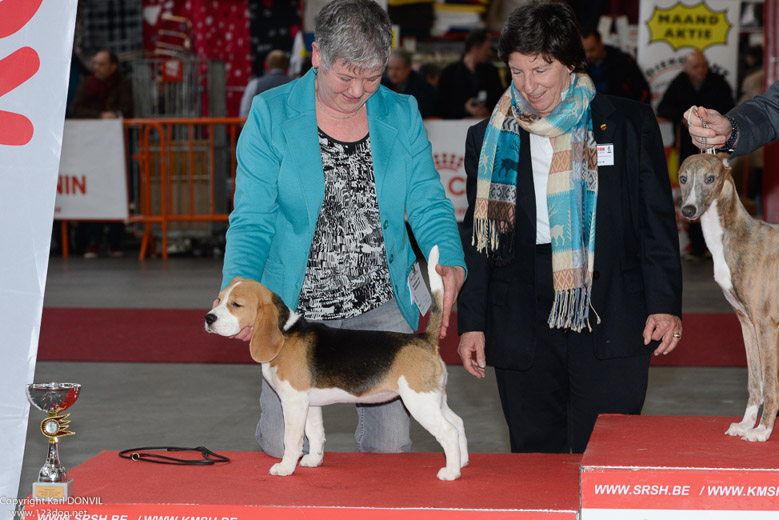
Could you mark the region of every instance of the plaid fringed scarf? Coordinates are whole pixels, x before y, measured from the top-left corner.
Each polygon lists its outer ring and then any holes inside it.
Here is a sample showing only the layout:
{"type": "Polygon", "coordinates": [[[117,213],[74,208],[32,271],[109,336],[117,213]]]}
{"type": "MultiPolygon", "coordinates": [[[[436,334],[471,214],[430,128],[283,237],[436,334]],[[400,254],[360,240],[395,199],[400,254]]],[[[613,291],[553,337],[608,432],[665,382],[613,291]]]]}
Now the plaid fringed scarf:
{"type": "Polygon", "coordinates": [[[547,197],[553,256],[552,264],[555,299],[548,320],[550,328],[568,328],[579,333],[585,326],[590,330],[589,314],[595,250],[595,218],[598,188],[596,144],[593,135],[589,104],[595,94],[593,83],[587,75],[572,73],[570,86],[565,97],[549,116],[540,117],[512,84],[501,97],[491,116],[485,135],[478,166],[477,195],[474,211],[473,244],[500,265],[508,263],[513,257],[513,238],[516,210],[516,190],[520,144],[519,127],[538,136],[553,138],[553,154],[549,175],[547,197]]]}

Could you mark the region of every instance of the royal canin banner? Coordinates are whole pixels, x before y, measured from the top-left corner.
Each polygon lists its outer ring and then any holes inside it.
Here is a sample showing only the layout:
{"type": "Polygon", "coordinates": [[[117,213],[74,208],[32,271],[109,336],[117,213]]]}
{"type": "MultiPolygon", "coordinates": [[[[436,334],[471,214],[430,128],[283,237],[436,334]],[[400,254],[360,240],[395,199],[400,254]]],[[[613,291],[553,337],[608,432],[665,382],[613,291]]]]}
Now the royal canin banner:
{"type": "Polygon", "coordinates": [[[89,119],[87,120],[66,120],[64,129],[55,207],[55,219],[64,220],[87,220],[92,219],[115,220],[123,220],[128,218],[128,203],[123,125],[122,120],[116,119],[89,119]]]}
{"type": "MultiPolygon", "coordinates": [[[[0,312],[3,317],[3,330],[0,339],[0,457],[0,498],[17,496],[24,449],[29,408],[24,387],[33,380],[49,254],[75,19],[78,0],[0,0],[0,182],[0,220],[3,224],[0,233],[0,312]]],[[[11,518],[13,503],[3,499],[0,503],[0,517],[11,518]]],[[[23,493],[29,493],[31,483],[26,483],[23,493]]]]}
{"type": "Polygon", "coordinates": [[[424,122],[432,148],[435,166],[439,174],[447,196],[454,206],[457,221],[462,222],[467,209],[466,186],[466,175],[464,167],[464,152],[467,133],[469,127],[479,122],[475,119],[453,120],[438,120],[432,119],[424,122]]]}

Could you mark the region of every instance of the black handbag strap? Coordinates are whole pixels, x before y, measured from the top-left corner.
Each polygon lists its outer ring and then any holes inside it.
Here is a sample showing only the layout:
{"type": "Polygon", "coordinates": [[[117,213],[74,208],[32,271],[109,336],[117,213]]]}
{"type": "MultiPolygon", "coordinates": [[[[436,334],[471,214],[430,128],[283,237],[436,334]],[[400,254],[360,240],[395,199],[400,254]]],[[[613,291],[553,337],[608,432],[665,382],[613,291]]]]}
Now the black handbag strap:
{"type": "Polygon", "coordinates": [[[135,461],[143,461],[161,464],[178,465],[195,465],[199,466],[212,465],[218,462],[229,462],[230,459],[222,455],[216,453],[204,447],[187,448],[181,447],[164,446],[162,447],[143,447],[124,450],[119,452],[119,457],[135,461]],[[198,452],[202,454],[203,459],[185,459],[168,456],[158,453],[143,453],[150,450],[163,450],[167,452],[198,452]]]}

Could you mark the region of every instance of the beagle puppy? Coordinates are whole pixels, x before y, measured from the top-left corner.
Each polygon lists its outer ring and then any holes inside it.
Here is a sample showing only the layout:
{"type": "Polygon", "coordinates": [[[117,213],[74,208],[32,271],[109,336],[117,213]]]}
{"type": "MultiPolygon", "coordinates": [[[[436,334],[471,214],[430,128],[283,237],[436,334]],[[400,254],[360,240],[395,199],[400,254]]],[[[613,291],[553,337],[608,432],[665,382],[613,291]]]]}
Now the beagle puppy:
{"type": "Polygon", "coordinates": [[[253,326],[250,347],[252,358],[262,365],[263,376],[280,397],[284,418],[284,454],[282,460],[271,467],[270,474],[283,476],[292,475],[302,454],[304,435],[309,438],[309,453],[300,460],[301,467],[316,467],[322,465],[325,439],[321,407],[333,403],[381,403],[400,396],[411,415],[434,436],[444,449],[447,464],[436,474],[440,480],[454,480],[460,477],[462,467],[468,464],[467,442],[462,420],[448,407],[445,389],[447,377],[446,367],[439,354],[438,342],[442,320],[443,280],[435,269],[440,254],[436,245],[429,254],[428,271],[433,301],[430,317],[425,333],[420,334],[334,329],[322,324],[310,322],[288,308],[278,296],[256,281],[236,278],[219,294],[216,305],[205,317],[205,331],[231,337],[247,326],[253,326]]]}

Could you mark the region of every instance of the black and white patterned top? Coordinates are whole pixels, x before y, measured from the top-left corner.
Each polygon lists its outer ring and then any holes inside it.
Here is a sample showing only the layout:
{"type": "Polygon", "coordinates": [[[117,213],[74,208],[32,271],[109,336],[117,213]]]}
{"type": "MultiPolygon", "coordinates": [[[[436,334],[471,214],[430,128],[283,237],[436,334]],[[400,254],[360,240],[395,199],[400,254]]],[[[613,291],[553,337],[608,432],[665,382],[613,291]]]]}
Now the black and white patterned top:
{"type": "Polygon", "coordinates": [[[358,142],[345,143],[336,140],[318,130],[324,172],[325,194],[309,255],[306,274],[299,299],[298,311],[309,319],[323,320],[340,319],[356,316],[376,308],[393,297],[389,271],[387,264],[374,178],[371,148],[369,134],[358,142]]]}

